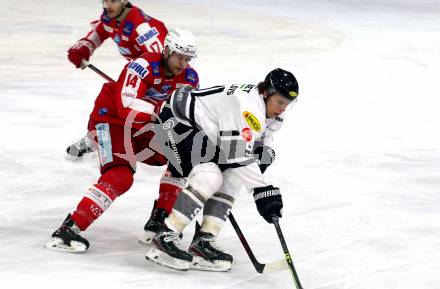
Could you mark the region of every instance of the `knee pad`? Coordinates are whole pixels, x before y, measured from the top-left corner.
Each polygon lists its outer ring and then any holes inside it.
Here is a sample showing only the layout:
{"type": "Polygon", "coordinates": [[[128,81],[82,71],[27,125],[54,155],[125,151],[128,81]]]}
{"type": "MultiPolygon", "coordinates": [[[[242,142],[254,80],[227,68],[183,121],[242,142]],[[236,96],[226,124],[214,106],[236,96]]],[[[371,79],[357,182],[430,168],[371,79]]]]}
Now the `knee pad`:
{"type": "Polygon", "coordinates": [[[116,197],[121,195],[128,191],[132,185],[134,180],[133,177],[133,172],[131,168],[127,166],[113,166],[108,169],[98,180],[98,184],[102,186],[113,190],[116,197]]]}
{"type": "Polygon", "coordinates": [[[222,173],[217,164],[210,162],[204,163],[194,166],[190,173],[188,177],[188,185],[201,194],[207,199],[211,197],[218,190],[222,184],[223,180],[222,173]]]}

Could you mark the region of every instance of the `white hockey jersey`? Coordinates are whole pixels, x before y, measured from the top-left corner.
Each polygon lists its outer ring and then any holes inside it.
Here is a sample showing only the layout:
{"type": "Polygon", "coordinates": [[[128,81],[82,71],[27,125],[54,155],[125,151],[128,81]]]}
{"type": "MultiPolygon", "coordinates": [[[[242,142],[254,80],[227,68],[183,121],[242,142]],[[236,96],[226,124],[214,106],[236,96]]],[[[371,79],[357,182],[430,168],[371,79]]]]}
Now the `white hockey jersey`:
{"type": "Polygon", "coordinates": [[[238,191],[240,185],[244,185],[248,192],[257,187],[263,187],[268,185],[265,181],[253,155],[254,145],[256,141],[266,144],[272,140],[272,134],[282,126],[282,116],[275,119],[266,118],[266,109],[263,96],[259,94],[255,85],[247,84],[239,85],[233,84],[224,86],[216,86],[211,88],[191,91],[192,104],[188,102],[184,114],[189,117],[184,122],[194,124],[206,133],[212,142],[217,143],[226,154],[226,164],[243,164],[241,166],[225,171],[222,192],[238,191]]]}

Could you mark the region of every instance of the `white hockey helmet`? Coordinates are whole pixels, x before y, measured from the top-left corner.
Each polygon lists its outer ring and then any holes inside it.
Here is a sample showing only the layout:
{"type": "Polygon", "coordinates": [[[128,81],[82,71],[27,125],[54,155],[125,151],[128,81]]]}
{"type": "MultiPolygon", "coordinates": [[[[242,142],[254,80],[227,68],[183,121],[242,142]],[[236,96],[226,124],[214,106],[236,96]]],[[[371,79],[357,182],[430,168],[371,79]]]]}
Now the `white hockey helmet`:
{"type": "Polygon", "coordinates": [[[166,36],[164,46],[169,48],[169,53],[175,52],[181,54],[194,58],[197,57],[197,50],[194,35],[190,31],[181,29],[171,29],[166,36]]]}

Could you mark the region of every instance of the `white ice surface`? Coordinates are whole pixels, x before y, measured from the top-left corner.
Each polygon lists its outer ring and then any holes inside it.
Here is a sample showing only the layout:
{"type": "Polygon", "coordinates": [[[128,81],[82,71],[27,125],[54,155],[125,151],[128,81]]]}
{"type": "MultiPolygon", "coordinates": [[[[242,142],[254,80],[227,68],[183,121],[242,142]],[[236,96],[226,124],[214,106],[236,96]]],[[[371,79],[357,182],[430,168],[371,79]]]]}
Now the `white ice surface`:
{"type": "MultiPolygon", "coordinates": [[[[171,26],[191,29],[196,34],[199,45],[199,57],[194,64],[200,73],[202,87],[232,81],[257,82],[272,68],[280,66],[293,71],[300,83],[300,100],[290,112],[284,130],[275,140],[278,159],[267,173],[282,190],[285,206],[281,223],[304,289],[437,289],[440,285],[440,161],[439,114],[440,44],[440,4],[438,0],[399,0],[303,1],[299,0],[139,1],[134,3],[171,26]]],[[[229,224],[220,235],[218,242],[236,258],[230,273],[176,272],[145,262],[145,249],[136,242],[156,196],[161,169],[140,167],[133,187],[83,234],[91,243],[90,251],[80,256],[47,251],[41,247],[69,211],[73,210],[85,191],[98,177],[96,157],[89,156],[83,162],[71,163],[62,158],[67,144],[84,134],[89,112],[103,81],[90,70],[77,70],[66,60],[66,49],[88,30],[88,22],[100,15],[100,1],[0,0],[0,288],[204,288],[209,289],[258,288],[285,289],[294,287],[288,271],[266,275],[256,273],[229,224]]],[[[240,194],[233,211],[260,261],[270,261],[282,258],[282,252],[273,227],[261,219],[250,196],[240,194]]],[[[92,58],[91,62],[113,77],[117,76],[124,62],[109,40],[92,58]]],[[[190,243],[191,229],[185,232],[184,243],[190,243]]]]}

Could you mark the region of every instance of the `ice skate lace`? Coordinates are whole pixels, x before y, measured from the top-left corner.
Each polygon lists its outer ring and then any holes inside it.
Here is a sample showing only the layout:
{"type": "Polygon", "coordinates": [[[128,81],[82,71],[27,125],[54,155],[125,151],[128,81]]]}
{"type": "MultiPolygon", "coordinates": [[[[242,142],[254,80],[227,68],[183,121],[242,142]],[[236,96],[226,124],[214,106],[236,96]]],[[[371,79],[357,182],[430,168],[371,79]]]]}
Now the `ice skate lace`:
{"type": "Polygon", "coordinates": [[[167,232],[163,232],[164,239],[163,237],[164,242],[172,242],[178,249],[183,250],[179,241],[179,233],[173,231],[169,231],[167,232]]]}
{"type": "Polygon", "coordinates": [[[224,253],[224,250],[215,243],[215,238],[213,237],[201,237],[201,239],[209,243],[210,246],[215,249],[223,253],[224,253]]]}

